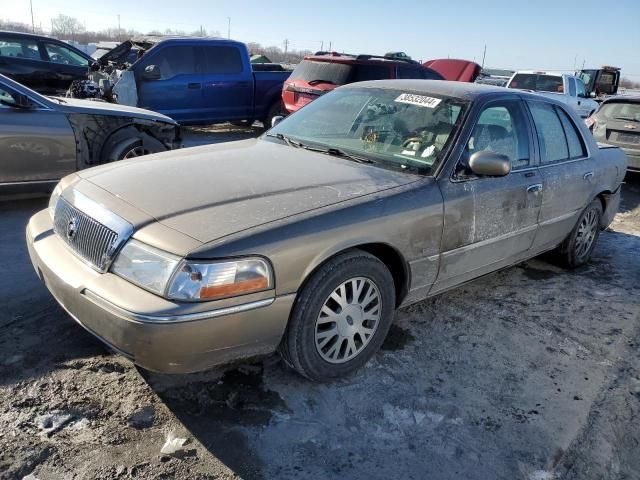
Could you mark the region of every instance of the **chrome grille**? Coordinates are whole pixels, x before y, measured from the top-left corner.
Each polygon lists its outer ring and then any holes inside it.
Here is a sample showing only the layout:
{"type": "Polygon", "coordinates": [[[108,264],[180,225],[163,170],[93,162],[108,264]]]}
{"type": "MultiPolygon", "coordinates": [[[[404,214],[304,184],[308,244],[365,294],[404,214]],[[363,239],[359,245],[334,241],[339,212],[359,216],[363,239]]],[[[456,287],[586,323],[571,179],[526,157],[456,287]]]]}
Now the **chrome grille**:
{"type": "Polygon", "coordinates": [[[73,251],[98,270],[104,272],[109,266],[118,244],[119,236],[117,232],[104,225],[69,203],[64,198],[60,197],[57,203],[54,216],[54,229],[56,233],[73,251]]]}

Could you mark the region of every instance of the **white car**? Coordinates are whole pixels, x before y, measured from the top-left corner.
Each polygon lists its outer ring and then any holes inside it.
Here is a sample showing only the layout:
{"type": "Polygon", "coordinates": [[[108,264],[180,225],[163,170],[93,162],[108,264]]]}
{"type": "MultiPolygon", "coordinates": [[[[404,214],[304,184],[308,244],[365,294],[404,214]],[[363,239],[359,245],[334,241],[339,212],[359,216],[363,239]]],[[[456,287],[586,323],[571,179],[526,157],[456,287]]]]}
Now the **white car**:
{"type": "Polygon", "coordinates": [[[536,92],[542,95],[554,98],[565,103],[575,110],[582,118],[586,118],[596,111],[599,104],[586,93],[585,85],[582,80],[572,75],[560,73],[540,71],[516,71],[507,83],[507,88],[512,88],[536,92]]]}

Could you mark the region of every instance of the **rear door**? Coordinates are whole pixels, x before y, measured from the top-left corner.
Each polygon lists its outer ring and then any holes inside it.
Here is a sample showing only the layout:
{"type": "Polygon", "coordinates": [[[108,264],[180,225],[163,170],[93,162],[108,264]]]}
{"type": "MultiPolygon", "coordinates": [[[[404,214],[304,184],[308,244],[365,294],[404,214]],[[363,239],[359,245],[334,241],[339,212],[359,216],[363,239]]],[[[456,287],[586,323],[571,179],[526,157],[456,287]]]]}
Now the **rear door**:
{"type": "Polygon", "coordinates": [[[495,100],[482,107],[475,126],[466,142],[466,147],[457,164],[452,178],[440,178],[439,183],[444,198],[445,218],[440,271],[432,292],[437,292],[523,259],[534,242],[541,203],[542,180],[534,162],[532,134],[523,104],[520,100],[495,100]],[[511,159],[512,173],[502,177],[476,176],[466,166],[471,154],[486,150],[506,155],[511,159]]]}
{"type": "Polygon", "coordinates": [[[543,187],[539,229],[535,241],[534,250],[541,250],[558,245],[568,234],[575,224],[579,215],[591,199],[595,177],[594,160],[589,157],[585,142],[575,123],[575,119],[561,107],[541,101],[526,101],[535,126],[540,154],[540,162],[539,169],[542,176],[543,187]]]}
{"type": "Polygon", "coordinates": [[[212,120],[252,120],[254,116],[254,79],[253,72],[246,53],[242,55],[241,49],[233,45],[205,45],[200,47],[204,58],[203,67],[203,112],[206,117],[212,120]]]}
{"type": "MultiPolygon", "coordinates": [[[[73,131],[65,115],[33,100],[30,109],[23,109],[0,104],[0,184],[23,182],[39,182],[58,179],[76,170],[76,145],[73,131]]],[[[0,98],[9,103],[18,103],[19,93],[0,81],[0,98]]]]}
{"type": "Polygon", "coordinates": [[[138,91],[138,106],[162,113],[182,123],[195,122],[206,118],[207,110],[203,101],[202,87],[204,79],[201,67],[204,60],[202,55],[198,55],[197,45],[189,43],[166,45],[160,43],[147,52],[143,58],[135,65],[135,74],[138,91]],[[154,65],[159,72],[159,77],[151,77],[146,74],[154,65]]]}

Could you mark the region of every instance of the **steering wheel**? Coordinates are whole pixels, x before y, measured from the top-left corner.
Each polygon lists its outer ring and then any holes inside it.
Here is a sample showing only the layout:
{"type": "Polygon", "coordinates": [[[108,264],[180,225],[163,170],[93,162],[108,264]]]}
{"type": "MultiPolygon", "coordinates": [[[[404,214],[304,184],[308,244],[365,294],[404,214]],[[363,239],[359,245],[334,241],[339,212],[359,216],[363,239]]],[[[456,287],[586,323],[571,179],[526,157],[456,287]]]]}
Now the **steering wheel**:
{"type": "Polygon", "coordinates": [[[421,137],[410,137],[402,143],[402,147],[405,148],[409,146],[409,144],[414,143],[419,143],[420,145],[423,143],[424,139],[421,137]]]}

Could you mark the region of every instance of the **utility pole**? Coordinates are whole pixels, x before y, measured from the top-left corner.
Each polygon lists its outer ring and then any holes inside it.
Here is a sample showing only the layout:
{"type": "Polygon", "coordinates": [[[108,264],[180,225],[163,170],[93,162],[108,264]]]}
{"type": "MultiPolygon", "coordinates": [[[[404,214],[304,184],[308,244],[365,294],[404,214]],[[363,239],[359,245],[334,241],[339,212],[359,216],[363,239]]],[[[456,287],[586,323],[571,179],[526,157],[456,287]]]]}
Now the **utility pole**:
{"type": "Polygon", "coordinates": [[[329,52],[333,51],[332,50],[332,43],[330,40],[329,45],[329,52]]]}
{"type": "Polygon", "coordinates": [[[486,53],[486,51],[487,47],[485,43],[484,48],[482,63],[482,68],[484,68],[486,53]]]}
{"type": "Polygon", "coordinates": [[[200,25],[200,36],[202,37],[204,36],[203,31],[203,27],[204,26],[200,25]]]}
{"type": "Polygon", "coordinates": [[[321,40],[321,46],[320,50],[323,51],[324,51],[324,42],[325,41],[321,40]]]}
{"type": "Polygon", "coordinates": [[[290,43],[288,39],[286,39],[283,41],[284,49],[284,59],[286,63],[288,48],[289,43],[290,43]]]}
{"type": "Polygon", "coordinates": [[[30,0],[31,19],[32,21],[32,32],[35,33],[35,27],[33,11],[33,0],[30,0]]]}
{"type": "Polygon", "coordinates": [[[121,37],[121,29],[120,18],[120,14],[117,15],[118,21],[118,29],[117,40],[119,41],[121,37]]]}
{"type": "Polygon", "coordinates": [[[230,39],[230,35],[231,21],[231,17],[227,17],[228,21],[228,39],[230,39]]]}

